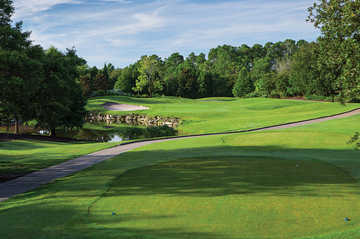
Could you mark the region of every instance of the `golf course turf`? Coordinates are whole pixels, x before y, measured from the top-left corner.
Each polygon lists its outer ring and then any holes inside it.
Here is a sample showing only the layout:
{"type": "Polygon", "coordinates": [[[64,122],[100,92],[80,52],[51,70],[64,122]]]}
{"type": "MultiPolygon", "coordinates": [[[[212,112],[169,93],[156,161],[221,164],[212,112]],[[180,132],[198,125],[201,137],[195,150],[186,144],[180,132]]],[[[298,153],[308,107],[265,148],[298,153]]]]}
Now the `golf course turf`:
{"type": "Polygon", "coordinates": [[[110,147],[120,143],[77,143],[73,142],[69,143],[44,141],[14,140],[9,141],[0,142],[0,182],[3,181],[20,176],[54,165],[59,164],[70,159],[71,159],[110,147]]]}
{"type": "Polygon", "coordinates": [[[140,98],[112,96],[100,97],[90,99],[86,109],[93,111],[104,112],[112,114],[129,114],[134,113],[154,116],[158,115],[162,116],[177,117],[181,119],[182,123],[178,128],[180,134],[188,135],[190,134],[213,133],[257,128],[320,117],[339,113],[351,110],[355,108],[359,108],[360,104],[347,104],[344,106],[339,103],[320,102],[278,99],[260,98],[250,98],[246,99],[234,98],[210,98],[194,100],[174,97],[140,98]],[[113,111],[108,111],[102,106],[107,102],[123,104],[139,105],[149,107],[149,110],[144,110],[131,112],[113,111]]]}
{"type": "Polygon", "coordinates": [[[358,179],[360,178],[360,153],[346,143],[358,128],[359,116],[352,117],[289,129],[221,136],[221,135],[171,141],[149,145],[120,155],[94,167],[31,192],[16,197],[0,204],[1,238],[181,238],[272,238],[355,239],[360,237],[360,214],[357,210],[360,205],[360,199],[358,179]],[[349,217],[351,221],[345,222],[344,217],[349,217]]]}

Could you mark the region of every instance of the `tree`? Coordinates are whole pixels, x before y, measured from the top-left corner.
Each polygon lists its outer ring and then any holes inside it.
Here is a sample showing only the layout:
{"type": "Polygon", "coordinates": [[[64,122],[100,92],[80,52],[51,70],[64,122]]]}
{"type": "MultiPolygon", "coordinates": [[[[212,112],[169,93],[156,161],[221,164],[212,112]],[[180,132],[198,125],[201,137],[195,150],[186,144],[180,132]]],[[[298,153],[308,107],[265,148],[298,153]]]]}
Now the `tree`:
{"type": "Polygon", "coordinates": [[[178,88],[176,76],[176,68],[181,64],[184,62],[184,58],[181,54],[177,53],[173,53],[169,58],[165,59],[164,66],[164,80],[163,78],[165,88],[164,91],[165,95],[176,95],[177,89],[178,88]]]}
{"type": "Polygon", "coordinates": [[[276,89],[275,78],[276,80],[276,74],[273,72],[269,73],[267,73],[262,75],[255,83],[255,92],[260,95],[263,96],[268,96],[266,97],[272,96],[273,91],[276,89]]]}
{"type": "Polygon", "coordinates": [[[0,90],[0,110],[5,114],[5,118],[11,119],[15,119],[16,124],[15,133],[19,133],[19,124],[23,121],[30,119],[33,115],[33,106],[30,100],[36,95],[37,87],[39,87],[38,81],[42,76],[42,67],[40,62],[43,54],[43,49],[39,46],[32,46],[30,39],[29,41],[30,32],[22,32],[22,22],[17,23],[12,27],[11,17],[14,13],[13,2],[10,0],[2,0],[0,3],[0,90]]]}
{"type": "Polygon", "coordinates": [[[66,55],[53,47],[46,51],[45,57],[43,62],[44,70],[44,76],[41,82],[39,82],[41,87],[35,99],[36,107],[36,119],[38,123],[38,126],[49,130],[51,136],[56,137],[56,128],[62,126],[69,128],[77,127],[81,127],[84,122],[85,110],[86,101],[82,95],[81,86],[75,81],[78,76],[77,66],[85,61],[76,56],[74,49],[70,50],[68,48],[66,55]]]}
{"type": "Polygon", "coordinates": [[[324,89],[321,87],[320,80],[320,75],[317,69],[317,47],[318,47],[316,43],[309,43],[301,42],[299,50],[291,57],[291,64],[289,76],[289,82],[291,86],[289,92],[291,95],[302,96],[315,94],[320,95],[325,95],[324,89]]]}
{"type": "Polygon", "coordinates": [[[121,70],[114,87],[115,89],[119,89],[124,92],[131,93],[132,93],[132,89],[135,87],[136,83],[136,81],[139,75],[137,67],[135,64],[129,66],[124,68],[121,70]]]}
{"type": "Polygon", "coordinates": [[[197,97],[201,98],[204,97],[209,97],[213,95],[214,89],[213,90],[214,84],[214,77],[211,72],[209,65],[205,62],[199,66],[199,75],[197,80],[198,82],[198,88],[199,86],[197,97]]]}
{"type": "Polygon", "coordinates": [[[216,96],[232,96],[232,89],[237,77],[238,73],[240,69],[240,60],[238,48],[228,45],[224,45],[210,50],[208,57],[208,61],[211,66],[212,71],[213,75],[217,75],[220,76],[216,78],[216,83],[217,87],[215,88],[216,92],[214,92],[216,96]]]}
{"type": "Polygon", "coordinates": [[[139,76],[136,82],[136,85],[133,90],[139,93],[140,92],[145,91],[148,93],[149,97],[152,97],[155,92],[163,90],[163,86],[160,80],[160,75],[161,59],[155,55],[151,55],[153,56],[143,56],[140,62],[139,72],[139,76]]]}
{"type": "Polygon", "coordinates": [[[359,12],[360,6],[360,1],[356,0],[320,0],[308,9],[309,14],[308,21],[312,22],[317,29],[321,30],[321,35],[318,40],[319,48],[319,55],[318,62],[319,70],[323,79],[327,78],[330,82],[332,97],[336,94],[340,94],[341,98],[348,97],[358,97],[360,92],[360,16],[359,12]]]}
{"type": "Polygon", "coordinates": [[[1,0],[0,3],[0,26],[9,25],[10,25],[11,22],[11,18],[14,12],[13,1],[11,0],[1,0]]]}
{"type": "Polygon", "coordinates": [[[245,67],[243,67],[240,72],[233,89],[232,91],[234,96],[237,97],[243,97],[250,93],[254,90],[254,85],[252,81],[249,73],[245,67]]]}
{"type": "Polygon", "coordinates": [[[6,113],[6,117],[9,118],[15,119],[15,133],[19,134],[19,123],[30,120],[34,117],[34,106],[32,102],[38,91],[39,86],[39,81],[42,77],[42,65],[41,60],[43,52],[41,47],[35,46],[20,52],[18,51],[12,51],[0,50],[0,88],[2,89],[0,92],[0,108],[6,113]]]}
{"type": "Polygon", "coordinates": [[[186,61],[179,65],[176,69],[176,73],[177,89],[176,96],[178,96],[190,98],[195,98],[197,97],[198,89],[198,81],[197,83],[198,75],[198,71],[196,67],[190,60],[186,60],[186,61]]]}

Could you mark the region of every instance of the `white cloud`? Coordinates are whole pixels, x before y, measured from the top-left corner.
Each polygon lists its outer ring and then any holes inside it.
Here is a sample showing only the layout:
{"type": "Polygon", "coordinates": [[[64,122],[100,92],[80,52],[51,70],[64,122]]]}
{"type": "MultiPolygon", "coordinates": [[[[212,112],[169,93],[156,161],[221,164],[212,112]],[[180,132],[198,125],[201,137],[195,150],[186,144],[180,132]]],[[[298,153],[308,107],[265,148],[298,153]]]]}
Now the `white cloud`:
{"type": "Polygon", "coordinates": [[[77,4],[81,3],[80,1],[76,0],[15,0],[14,2],[15,10],[16,8],[15,14],[15,18],[23,18],[34,15],[39,12],[45,11],[59,4],[63,4],[68,3],[77,4]]]}
{"type": "Polygon", "coordinates": [[[125,4],[131,3],[134,1],[126,0],[101,0],[99,1],[106,2],[121,3],[127,3],[125,4]]]}
{"type": "Polygon", "coordinates": [[[105,61],[123,65],[129,58],[128,64],[145,54],[157,54],[165,58],[173,52],[178,51],[183,54],[193,51],[204,51],[221,44],[230,44],[234,45],[251,44],[258,42],[284,40],[284,37],[294,38],[315,39],[317,34],[312,25],[305,22],[306,14],[306,8],[312,4],[313,0],[248,0],[212,2],[203,1],[195,3],[189,0],[157,0],[140,3],[136,1],[122,0],[99,0],[86,5],[86,0],[15,0],[18,12],[20,8],[20,16],[27,16],[25,22],[33,32],[32,39],[46,47],[53,45],[62,49],[75,45],[82,56],[89,60],[90,64],[102,65],[105,61]],[[62,3],[77,4],[83,2],[74,8],[70,7],[57,12],[56,5],[62,3]]]}

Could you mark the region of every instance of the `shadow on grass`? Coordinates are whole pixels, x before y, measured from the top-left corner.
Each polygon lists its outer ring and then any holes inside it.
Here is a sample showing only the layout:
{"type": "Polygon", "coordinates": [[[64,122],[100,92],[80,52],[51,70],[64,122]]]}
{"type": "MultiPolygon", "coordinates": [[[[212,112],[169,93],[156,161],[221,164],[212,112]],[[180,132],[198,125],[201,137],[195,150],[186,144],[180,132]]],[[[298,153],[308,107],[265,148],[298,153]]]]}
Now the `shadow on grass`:
{"type": "MultiPolygon", "coordinates": [[[[2,149],[3,150],[16,150],[16,151],[37,149],[46,147],[38,144],[34,144],[32,141],[20,140],[22,141],[15,140],[17,141],[13,140],[12,141],[0,142],[0,153],[2,149]]],[[[52,143],[50,142],[45,142],[50,144],[52,143]]],[[[0,159],[1,161],[1,156],[0,159]]]]}
{"type": "Polygon", "coordinates": [[[186,159],[182,159],[165,163],[130,170],[125,173],[114,180],[111,185],[111,189],[105,196],[107,197],[127,195],[144,195],[161,194],[177,196],[204,196],[202,197],[245,194],[264,193],[273,195],[294,196],[337,196],[341,197],[345,194],[352,193],[359,193],[360,188],[355,184],[358,182],[347,173],[330,164],[323,163],[317,160],[288,160],[276,158],[262,157],[221,157],[207,157],[186,159]],[[326,185],[326,190],[321,191],[319,185],[326,185]],[[338,191],[339,184],[341,188],[338,191]]]}
{"type": "Polygon", "coordinates": [[[80,239],[97,238],[107,238],[111,239],[126,238],[132,239],[145,238],[187,238],[212,239],[219,239],[225,237],[216,233],[210,233],[191,231],[181,228],[166,228],[166,226],[160,229],[144,228],[128,228],[120,224],[128,221],[135,222],[139,220],[160,220],[166,218],[173,218],[177,216],[173,215],[148,215],[144,214],[140,215],[122,214],[112,215],[111,211],[105,212],[95,215],[87,215],[86,211],[63,202],[59,203],[45,203],[38,201],[25,206],[14,208],[10,210],[0,210],[0,222],[2,230],[0,230],[0,238],[4,239],[17,238],[26,238],[30,239],[47,238],[76,238],[80,239]]]}
{"type": "MultiPolygon", "coordinates": [[[[176,196],[200,196],[204,197],[261,193],[288,196],[342,196],[346,194],[360,194],[360,188],[357,181],[347,170],[360,169],[359,152],[350,150],[304,149],[288,149],[276,146],[254,147],[217,146],[188,149],[139,151],[130,151],[77,175],[73,176],[74,183],[67,186],[65,190],[79,192],[100,181],[106,181],[108,188],[105,197],[128,195],[145,195],[160,194],[176,196]],[[319,190],[323,184],[323,190],[319,190]]],[[[101,159],[94,156],[91,160],[101,159]]]]}

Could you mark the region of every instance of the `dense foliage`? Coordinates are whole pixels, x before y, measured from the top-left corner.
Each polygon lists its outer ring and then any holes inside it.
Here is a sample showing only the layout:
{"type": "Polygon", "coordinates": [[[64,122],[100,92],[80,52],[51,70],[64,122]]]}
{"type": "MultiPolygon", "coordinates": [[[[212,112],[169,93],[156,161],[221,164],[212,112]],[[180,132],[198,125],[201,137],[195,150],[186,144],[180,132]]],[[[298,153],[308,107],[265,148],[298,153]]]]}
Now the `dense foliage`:
{"type": "Polygon", "coordinates": [[[22,32],[22,22],[13,24],[11,17],[14,11],[12,0],[1,0],[0,5],[0,114],[0,118],[5,119],[9,125],[11,120],[15,120],[15,132],[19,134],[19,124],[26,121],[35,120],[39,126],[50,131],[55,137],[55,129],[61,126],[70,128],[75,127],[80,127],[83,123],[86,101],[82,96],[82,90],[80,86],[76,81],[79,76],[78,66],[84,65],[87,62],[77,56],[74,49],[68,49],[65,54],[52,47],[46,51],[39,45],[33,45],[29,38],[31,32],[22,32]]]}
{"type": "Polygon", "coordinates": [[[351,97],[358,96],[360,92],[360,0],[321,0],[308,9],[309,13],[308,20],[314,24],[314,26],[320,30],[321,34],[317,42],[319,50],[317,60],[321,81],[328,81],[327,85],[336,93],[340,92],[343,97],[347,96],[351,97]]]}
{"type": "MultiPolygon", "coordinates": [[[[259,96],[270,97],[302,97],[326,99],[332,101],[343,98],[349,101],[356,99],[359,95],[358,89],[359,85],[357,78],[345,81],[342,75],[331,75],[334,70],[324,67],[327,63],[320,60],[325,60],[329,51],[325,50],[320,39],[316,42],[286,40],[282,42],[273,43],[269,42],[264,45],[257,44],[251,47],[244,45],[239,47],[224,45],[210,50],[207,59],[204,54],[196,55],[192,53],[186,58],[176,52],[164,60],[157,56],[143,56],[139,61],[125,68],[116,70],[118,75],[114,88],[129,94],[153,96],[153,94],[191,98],[228,96],[249,97],[259,96]],[[153,73],[144,73],[144,63],[145,59],[153,59],[153,62],[147,61],[147,69],[152,69],[153,73]],[[347,94],[342,97],[345,87],[347,94]],[[339,87],[340,83],[344,86],[339,87]]],[[[360,62],[356,57],[350,63],[360,62]]],[[[350,65],[347,69],[353,69],[350,65]]],[[[348,54],[357,55],[350,52],[348,54]]],[[[108,89],[113,89],[110,85],[108,89]]]]}

